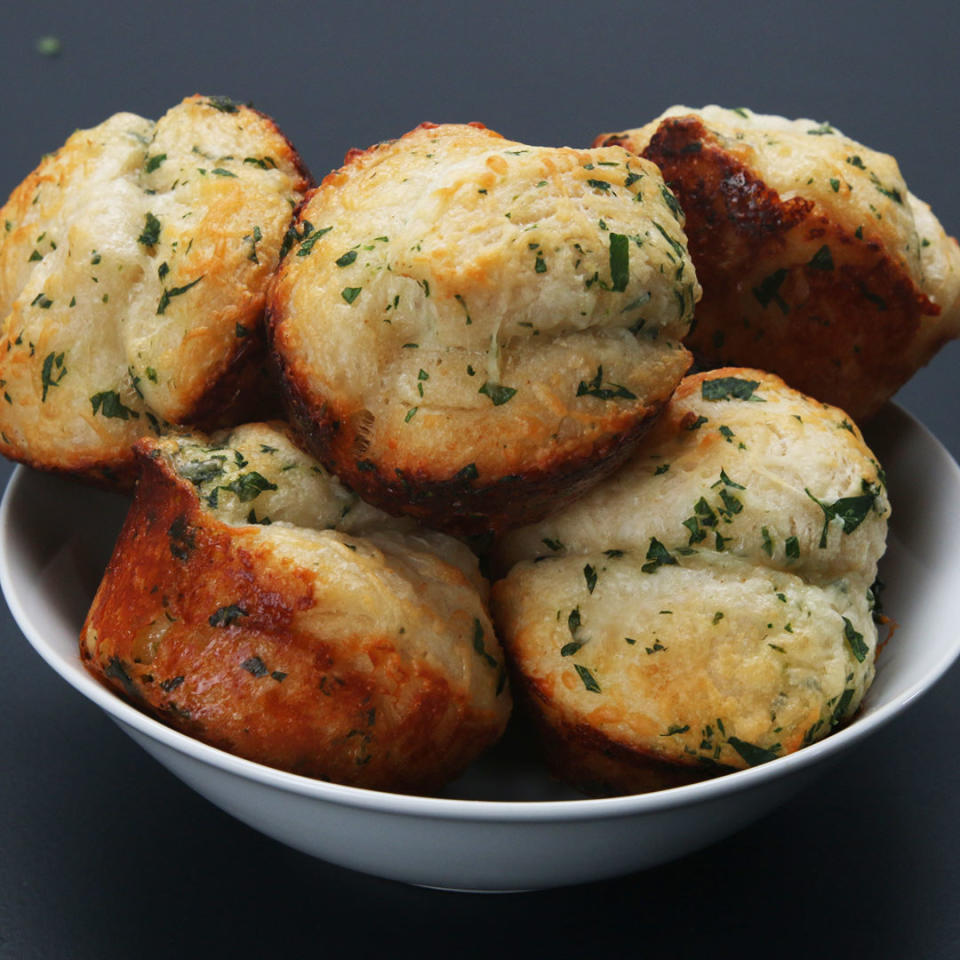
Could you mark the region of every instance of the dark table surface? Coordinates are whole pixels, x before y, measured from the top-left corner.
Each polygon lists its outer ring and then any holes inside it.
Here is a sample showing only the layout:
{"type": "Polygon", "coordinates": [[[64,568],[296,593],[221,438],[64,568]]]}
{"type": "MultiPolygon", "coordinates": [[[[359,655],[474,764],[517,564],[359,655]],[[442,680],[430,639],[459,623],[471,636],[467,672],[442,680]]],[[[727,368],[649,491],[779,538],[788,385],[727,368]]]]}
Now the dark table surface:
{"type": "MultiPolygon", "coordinates": [[[[286,849],[224,815],[167,773],[46,667],[29,647],[4,607],[0,615],[0,725],[5,743],[0,782],[0,958],[42,958],[345,955],[574,956],[727,956],[945,958],[960,957],[960,776],[955,747],[960,729],[960,668],[796,799],[729,840],[656,870],[589,886],[502,897],[435,893],[355,874],[286,849]]],[[[912,190],[931,203],[950,233],[960,232],[957,36],[960,8],[954,3],[742,3],[738,5],[538,2],[309,4],[280,1],[268,4],[7,4],[0,40],[1,195],[7,193],[75,128],[93,125],[119,109],[156,117],[186,94],[203,91],[250,101],[275,117],[318,177],[339,164],[346,149],[398,135],[422,121],[480,120],[510,137],[533,143],[585,145],[599,132],[639,125],[673,103],[716,103],[830,121],[850,136],[895,155],[912,190]],[[41,36],[60,40],[56,56],[39,51],[41,36]]],[[[897,397],[957,456],[960,452],[958,344],[950,344],[897,397]]]]}

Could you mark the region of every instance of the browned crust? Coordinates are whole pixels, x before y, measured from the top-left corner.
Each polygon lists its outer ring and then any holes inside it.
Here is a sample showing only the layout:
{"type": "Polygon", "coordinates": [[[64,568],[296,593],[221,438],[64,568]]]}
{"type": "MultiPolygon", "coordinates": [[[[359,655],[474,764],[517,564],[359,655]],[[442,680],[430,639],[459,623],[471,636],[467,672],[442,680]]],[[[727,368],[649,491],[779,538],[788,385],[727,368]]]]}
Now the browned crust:
{"type": "MultiPolygon", "coordinates": [[[[239,424],[249,420],[266,420],[277,416],[280,410],[280,400],[275,386],[267,374],[264,329],[264,305],[269,282],[265,282],[258,297],[259,307],[251,317],[245,318],[246,335],[238,338],[233,351],[223,357],[218,370],[205,390],[197,396],[186,414],[179,422],[208,431],[239,424]]],[[[291,141],[271,116],[249,104],[236,104],[237,108],[256,114],[283,142],[287,149],[285,158],[293,167],[300,179],[291,188],[303,199],[316,185],[315,179],[291,141]]],[[[303,203],[302,199],[292,217],[292,223],[303,203]]],[[[205,100],[211,99],[195,93],[194,98],[205,100]]]]}
{"type": "Polygon", "coordinates": [[[545,686],[532,677],[522,675],[516,669],[511,675],[511,688],[516,699],[534,720],[548,766],[555,777],[592,796],[610,796],[643,793],[694,783],[730,772],[730,768],[717,764],[691,763],[685,764],[613,739],[597,729],[566,715],[545,686]]]}
{"type": "Polygon", "coordinates": [[[65,466],[33,458],[29,450],[11,445],[0,441],[0,454],[10,460],[40,471],[65,478],[72,481],[79,481],[98,488],[124,494],[131,494],[135,487],[139,471],[131,446],[126,456],[116,458],[108,463],[97,457],[75,457],[65,466]]]}
{"type": "Polygon", "coordinates": [[[285,143],[288,149],[288,158],[299,176],[300,181],[296,189],[301,193],[315,185],[316,181],[310,170],[290,139],[279,126],[273,117],[248,103],[247,108],[264,120],[285,143]]]}
{"type": "Polygon", "coordinates": [[[453,690],[444,676],[399,651],[388,636],[358,632],[349,644],[299,630],[296,615],[315,606],[314,573],[274,557],[247,528],[226,526],[203,511],[190,484],[174,475],[161,459],[151,459],[149,441],[141,441],[136,448],[143,469],[137,495],[81,633],[80,648],[85,665],[99,680],[140,709],[177,730],[248,759],[313,777],[354,785],[412,792],[430,792],[456,775],[499,734],[498,725],[453,690]],[[227,622],[211,622],[224,608],[244,611],[227,622]],[[357,669],[367,661],[375,669],[357,669]]]}
{"type": "Polygon", "coordinates": [[[871,238],[866,224],[858,237],[825,215],[814,203],[801,197],[783,200],[724,147],[696,115],[664,119],[647,146],[639,152],[627,133],[598,138],[599,145],[619,144],[655,162],[684,209],[689,246],[703,290],[694,328],[685,341],[703,366],[740,365],[770,370],[782,376],[790,385],[822,401],[837,405],[859,420],[871,415],[943,344],[939,341],[919,356],[915,341],[921,324],[941,311],[914,283],[904,264],[871,238]],[[825,246],[829,247],[833,269],[817,266],[816,255],[825,246]]]}
{"type": "Polygon", "coordinates": [[[247,327],[247,335],[239,339],[231,355],[225,358],[221,373],[192,406],[183,423],[209,431],[255,420],[269,420],[279,416],[282,406],[277,388],[268,371],[263,315],[262,311],[254,324],[247,327]]]}
{"type": "Polygon", "coordinates": [[[568,449],[553,456],[541,455],[536,462],[509,468],[512,472],[496,474],[467,459],[452,465],[447,461],[410,459],[400,449],[380,452],[365,448],[357,412],[338,408],[333,400],[317,399],[315,386],[288,364],[274,344],[272,358],[288,415],[306,447],[329,470],[366,500],[394,515],[409,515],[440,530],[463,536],[495,535],[520,524],[538,521],[550,511],[572,501],[625,462],[667,404],[669,394],[647,403],[623,407],[613,403],[603,419],[598,417],[597,429],[572,452],[568,449]]]}

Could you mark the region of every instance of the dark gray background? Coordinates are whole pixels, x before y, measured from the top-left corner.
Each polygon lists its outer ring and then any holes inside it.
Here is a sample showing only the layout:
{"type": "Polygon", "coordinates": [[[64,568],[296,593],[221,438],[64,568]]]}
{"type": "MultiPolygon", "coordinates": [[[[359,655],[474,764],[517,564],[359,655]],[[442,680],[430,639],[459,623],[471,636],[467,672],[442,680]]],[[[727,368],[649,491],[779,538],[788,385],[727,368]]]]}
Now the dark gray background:
{"type": "MultiPolygon", "coordinates": [[[[431,893],[350,873],[287,850],[226,817],[168,775],[42,664],[4,610],[0,614],[0,723],[5,745],[0,776],[0,958],[316,955],[457,955],[732,956],[923,958],[960,956],[960,840],[956,826],[960,788],[955,746],[960,722],[960,672],[955,668],[929,695],[796,800],[730,840],[671,865],[613,882],[544,893],[491,897],[431,893]]],[[[950,232],[960,231],[957,37],[960,33],[960,5],[872,3],[523,3],[127,3],[4,3],[0,53],[0,197],[5,195],[75,128],[93,125],[121,109],[156,118],[186,94],[201,92],[248,100],[275,117],[318,178],[340,163],[345,150],[401,134],[421,121],[481,121],[509,137],[532,143],[586,145],[600,132],[639,125],[674,103],[716,103],[829,121],[852,137],[897,156],[911,190],[930,202],[950,232]],[[45,34],[61,39],[58,57],[37,54],[34,41],[45,34]]],[[[958,344],[950,345],[900,393],[899,401],[929,426],[956,458],[960,451],[958,344]]]]}

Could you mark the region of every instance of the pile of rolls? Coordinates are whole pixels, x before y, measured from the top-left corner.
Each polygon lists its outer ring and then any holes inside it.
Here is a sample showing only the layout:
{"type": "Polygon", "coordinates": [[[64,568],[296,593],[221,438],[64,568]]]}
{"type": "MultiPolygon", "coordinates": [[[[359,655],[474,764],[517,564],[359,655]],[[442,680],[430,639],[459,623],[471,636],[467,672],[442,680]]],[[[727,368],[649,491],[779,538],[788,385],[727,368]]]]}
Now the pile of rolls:
{"type": "Polygon", "coordinates": [[[475,124],[422,125],[401,138],[354,151],[318,184],[274,121],[247,105],[197,94],[154,122],[126,113],[74,134],[11,194],[0,231],[0,452],[32,467],[134,493],[130,511],[79,638],[87,669],[132,704],[186,734],[259,763],[353,786],[417,793],[437,792],[503,735],[515,704],[535,721],[551,771],[592,795],[659,789],[767,762],[820,739],[854,716],[873,677],[877,642],[875,582],[890,513],[885,477],[858,428],[944,343],[960,334],[960,251],[925,204],[908,192],[893,158],[854,142],[827,124],[722,109],[675,107],[642,127],[599,135],[591,148],[530,147],[475,124]]]}

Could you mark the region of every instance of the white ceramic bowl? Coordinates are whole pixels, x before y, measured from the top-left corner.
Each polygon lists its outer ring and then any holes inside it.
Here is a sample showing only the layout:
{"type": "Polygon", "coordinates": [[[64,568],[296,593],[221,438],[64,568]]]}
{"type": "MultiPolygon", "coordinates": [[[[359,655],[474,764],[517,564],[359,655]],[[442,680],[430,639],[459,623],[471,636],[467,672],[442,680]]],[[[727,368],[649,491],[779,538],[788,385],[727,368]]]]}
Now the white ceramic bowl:
{"type": "Polygon", "coordinates": [[[122,499],[19,468],[6,491],[0,511],[0,580],[12,613],[34,648],[65,680],[108,713],[122,729],[176,775],[222,809],[273,838],[327,861],[388,878],[441,888],[501,891],[556,886],[617,876],[674,859],[736,831],[790,797],[850,747],[899,713],[944,673],[960,652],[960,628],[954,615],[960,536],[960,469],[927,430],[900,409],[890,404],[871,426],[868,439],[887,471],[893,511],[888,552],[881,566],[885,607],[900,625],[878,659],[877,677],[856,720],[826,740],[761,766],[702,783],[644,795],[584,800],[549,779],[522,733],[515,732],[439,798],[397,795],[315,781],[237,758],[167,728],[120,700],[86,673],[77,655],[77,635],[127,506],[122,499]]]}

